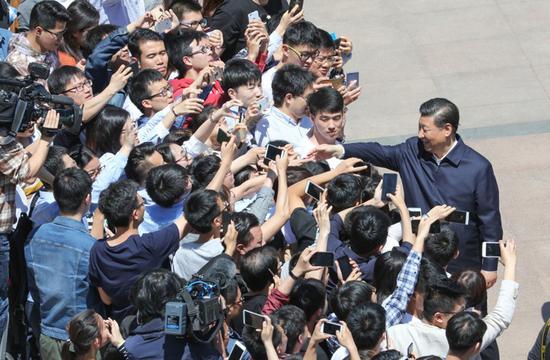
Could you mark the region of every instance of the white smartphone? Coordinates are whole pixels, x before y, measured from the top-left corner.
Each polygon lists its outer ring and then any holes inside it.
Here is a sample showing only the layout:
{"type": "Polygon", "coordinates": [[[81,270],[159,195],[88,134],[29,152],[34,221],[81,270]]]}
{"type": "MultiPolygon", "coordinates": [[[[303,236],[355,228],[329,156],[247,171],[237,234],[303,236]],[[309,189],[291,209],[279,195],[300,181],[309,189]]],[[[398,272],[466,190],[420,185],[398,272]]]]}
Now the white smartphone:
{"type": "Polygon", "coordinates": [[[489,258],[499,258],[500,256],[500,246],[498,242],[483,242],[482,245],[482,257],[489,258]]]}
{"type": "Polygon", "coordinates": [[[336,336],[336,331],[341,331],[342,329],[342,325],[338,323],[330,322],[325,322],[321,324],[321,332],[329,335],[336,336]]]}
{"type": "Polygon", "coordinates": [[[259,109],[262,114],[266,114],[268,112],[270,105],[269,103],[269,99],[265,97],[264,97],[258,101],[258,103],[259,109]]]}
{"type": "Polygon", "coordinates": [[[321,196],[325,189],[318,185],[308,180],[307,185],[306,183],[305,193],[315,200],[318,201],[320,200],[321,196]]]}
{"type": "Polygon", "coordinates": [[[421,217],[422,215],[422,209],[420,208],[408,208],[409,214],[410,217],[413,218],[421,217]]]}
{"type": "Polygon", "coordinates": [[[248,14],[248,18],[249,22],[253,21],[254,20],[260,20],[261,22],[261,19],[259,15],[259,13],[257,10],[248,14]]]}
{"type": "Polygon", "coordinates": [[[244,324],[255,328],[261,330],[263,326],[263,321],[264,323],[265,319],[264,315],[256,313],[247,310],[243,310],[243,322],[244,324]]]}
{"type": "Polygon", "coordinates": [[[470,215],[468,211],[455,210],[455,211],[450,214],[445,220],[449,222],[459,223],[460,224],[469,225],[469,219],[470,215]]]}
{"type": "Polygon", "coordinates": [[[246,348],[240,341],[236,341],[229,355],[228,360],[240,360],[242,359],[245,352],[246,352],[246,348]]]}

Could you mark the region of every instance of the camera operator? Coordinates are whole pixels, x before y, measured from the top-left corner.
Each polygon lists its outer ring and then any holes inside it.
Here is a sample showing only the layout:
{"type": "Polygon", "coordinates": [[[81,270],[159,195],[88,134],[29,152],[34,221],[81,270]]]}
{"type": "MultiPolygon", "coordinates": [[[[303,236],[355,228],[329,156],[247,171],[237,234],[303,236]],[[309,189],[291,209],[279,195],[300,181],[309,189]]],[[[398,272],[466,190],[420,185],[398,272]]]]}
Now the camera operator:
{"type": "MultiPolygon", "coordinates": [[[[20,182],[30,179],[36,176],[45,161],[49,146],[53,139],[52,133],[48,131],[43,132],[41,138],[25,148],[18,142],[14,136],[8,134],[8,130],[0,127],[0,335],[4,330],[7,324],[8,294],[9,244],[9,236],[12,231],[15,220],[15,207],[16,185],[20,182]]],[[[42,129],[57,129],[59,121],[59,114],[54,110],[50,110],[47,114],[42,125],[42,129]]]]}

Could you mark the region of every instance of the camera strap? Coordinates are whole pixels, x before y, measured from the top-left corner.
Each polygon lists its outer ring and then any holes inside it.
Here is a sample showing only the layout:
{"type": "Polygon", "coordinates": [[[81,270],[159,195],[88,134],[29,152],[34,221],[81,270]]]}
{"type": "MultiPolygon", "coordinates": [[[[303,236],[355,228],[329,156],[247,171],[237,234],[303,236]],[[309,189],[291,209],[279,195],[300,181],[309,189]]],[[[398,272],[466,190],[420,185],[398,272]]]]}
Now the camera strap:
{"type": "Polygon", "coordinates": [[[541,360],[545,360],[545,355],[547,348],[547,344],[549,343],[548,338],[548,337],[550,330],[550,318],[546,323],[544,327],[541,335],[540,344],[540,358],[541,360]]]}

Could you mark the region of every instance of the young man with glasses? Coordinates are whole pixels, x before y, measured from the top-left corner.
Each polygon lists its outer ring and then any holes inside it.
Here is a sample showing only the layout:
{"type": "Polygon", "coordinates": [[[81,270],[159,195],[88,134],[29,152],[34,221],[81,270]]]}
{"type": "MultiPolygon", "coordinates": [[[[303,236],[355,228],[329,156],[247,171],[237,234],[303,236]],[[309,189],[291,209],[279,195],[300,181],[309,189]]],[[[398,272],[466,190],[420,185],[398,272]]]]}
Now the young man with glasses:
{"type": "Polygon", "coordinates": [[[315,59],[319,57],[319,49],[321,45],[321,39],[317,28],[312,22],[302,21],[288,27],[283,37],[282,54],[281,62],[275,67],[270,69],[263,74],[262,79],[262,87],[264,96],[273,101],[272,86],[273,79],[277,70],[287,64],[293,64],[309,71],[315,59]]]}
{"type": "Polygon", "coordinates": [[[30,30],[26,32],[14,35],[10,40],[8,54],[6,61],[15,67],[21,75],[28,75],[28,65],[33,62],[37,62],[49,66],[50,72],[59,66],[59,62],[57,50],[61,43],[66,29],[66,25],[70,18],[69,14],[65,8],[56,1],[47,0],[34,6],[31,12],[29,26],[30,30]]]}
{"type": "Polygon", "coordinates": [[[129,88],[130,98],[133,103],[143,114],[137,121],[139,127],[143,126],[154,115],[173,102],[172,91],[172,87],[159,71],[152,69],[146,69],[141,71],[133,78],[129,88]]]}

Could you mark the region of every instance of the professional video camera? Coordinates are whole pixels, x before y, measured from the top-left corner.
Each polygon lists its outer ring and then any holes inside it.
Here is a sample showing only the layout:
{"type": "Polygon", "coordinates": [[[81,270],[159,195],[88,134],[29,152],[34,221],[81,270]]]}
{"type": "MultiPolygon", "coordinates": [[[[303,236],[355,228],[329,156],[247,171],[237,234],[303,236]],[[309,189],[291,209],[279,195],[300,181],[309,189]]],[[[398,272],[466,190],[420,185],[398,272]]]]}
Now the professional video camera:
{"type": "Polygon", "coordinates": [[[30,63],[28,69],[30,75],[21,80],[0,78],[0,101],[0,128],[4,128],[9,130],[10,135],[15,136],[17,132],[22,132],[32,126],[34,121],[46,116],[47,112],[51,109],[55,109],[59,114],[60,118],[59,123],[59,128],[65,126],[66,130],[71,133],[76,135],[80,132],[80,128],[82,119],[82,109],[78,106],[74,104],[73,100],[69,97],[57,95],[51,95],[42,84],[35,81],[39,79],[46,79],[49,75],[49,68],[43,64],[37,63],[30,63]]]}
{"type": "Polygon", "coordinates": [[[166,303],[165,310],[165,333],[169,335],[182,336],[187,335],[192,339],[199,342],[210,342],[214,337],[223,324],[224,316],[223,310],[220,301],[220,294],[218,284],[200,277],[193,279],[184,287],[175,300],[166,303]]]}

